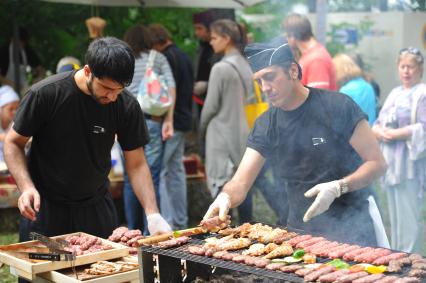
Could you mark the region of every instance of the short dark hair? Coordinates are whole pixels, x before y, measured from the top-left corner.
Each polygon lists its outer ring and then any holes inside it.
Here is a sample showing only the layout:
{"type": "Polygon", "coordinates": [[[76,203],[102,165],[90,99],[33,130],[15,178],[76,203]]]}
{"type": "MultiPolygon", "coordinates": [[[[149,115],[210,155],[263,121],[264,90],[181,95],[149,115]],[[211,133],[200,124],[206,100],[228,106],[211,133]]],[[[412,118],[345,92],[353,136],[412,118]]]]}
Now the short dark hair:
{"type": "Polygon", "coordinates": [[[283,22],[282,26],[283,30],[288,36],[292,36],[301,41],[305,41],[313,37],[313,34],[311,24],[308,18],[305,16],[298,14],[290,14],[283,22]]]}
{"type": "Polygon", "coordinates": [[[147,52],[152,48],[152,44],[151,35],[149,31],[145,26],[141,25],[137,25],[130,27],[125,33],[123,38],[125,42],[129,44],[129,45],[133,51],[135,57],[139,59],[141,51],[142,52],[147,52]]]}
{"type": "Polygon", "coordinates": [[[170,33],[163,25],[156,23],[149,25],[149,27],[148,28],[151,35],[152,43],[155,44],[165,44],[167,41],[172,39],[170,33]]]}
{"type": "Polygon", "coordinates": [[[104,38],[99,38],[91,42],[85,56],[86,63],[89,65],[90,69],[94,76],[100,79],[107,78],[126,86],[130,85],[133,78],[134,70],[135,58],[130,47],[124,42],[114,37],[102,37],[104,38]]]}

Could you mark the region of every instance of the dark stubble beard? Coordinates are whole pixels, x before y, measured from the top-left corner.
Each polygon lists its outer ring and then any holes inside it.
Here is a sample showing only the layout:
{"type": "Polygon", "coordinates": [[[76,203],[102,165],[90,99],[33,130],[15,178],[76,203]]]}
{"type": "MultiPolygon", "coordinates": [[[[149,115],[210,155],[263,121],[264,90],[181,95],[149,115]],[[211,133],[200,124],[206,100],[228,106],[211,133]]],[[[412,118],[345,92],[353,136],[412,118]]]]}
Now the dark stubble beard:
{"type": "Polygon", "coordinates": [[[102,103],[100,103],[99,99],[95,94],[93,90],[93,77],[91,73],[89,80],[87,82],[86,80],[86,85],[88,89],[90,95],[92,99],[94,99],[98,104],[102,105],[102,103]]]}

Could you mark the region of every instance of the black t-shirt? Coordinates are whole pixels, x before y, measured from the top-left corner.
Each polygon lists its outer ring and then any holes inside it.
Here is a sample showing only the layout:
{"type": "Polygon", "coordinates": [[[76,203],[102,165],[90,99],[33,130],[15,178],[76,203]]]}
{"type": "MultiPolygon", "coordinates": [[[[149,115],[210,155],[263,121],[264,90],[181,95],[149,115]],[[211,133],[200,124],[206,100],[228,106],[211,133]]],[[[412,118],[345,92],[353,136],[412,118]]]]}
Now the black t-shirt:
{"type": "MultiPolygon", "coordinates": [[[[282,177],[288,181],[288,191],[289,213],[288,225],[293,228],[332,236],[341,237],[340,232],[336,234],[333,230],[351,231],[344,228],[344,225],[354,225],[354,221],[368,221],[368,208],[366,199],[369,194],[369,189],[364,189],[349,193],[335,200],[327,212],[314,218],[307,223],[303,223],[303,216],[315,198],[306,198],[303,194],[315,185],[322,183],[340,179],[352,173],[362,164],[362,160],[352,147],[349,142],[357,124],[367,117],[351,98],[345,95],[324,90],[309,88],[310,92],[308,98],[300,107],[291,111],[285,111],[280,108],[272,107],[257,120],[248,140],[248,147],[253,148],[270,161],[272,165],[278,167],[282,177]]],[[[360,242],[357,238],[352,242],[360,242]]]]}
{"type": "Polygon", "coordinates": [[[208,81],[210,74],[211,69],[214,63],[212,60],[214,53],[213,49],[209,43],[209,42],[200,41],[199,44],[200,44],[198,52],[199,52],[199,58],[197,72],[195,79],[195,81],[208,81]]]}
{"type": "Polygon", "coordinates": [[[148,141],[148,134],[143,114],[137,101],[130,93],[124,91],[120,94],[115,102],[105,105],[98,104],[92,97],[83,93],[77,86],[74,79],[75,72],[67,72],[52,76],[34,85],[22,100],[14,119],[14,130],[24,136],[33,137],[28,163],[30,174],[40,194],[50,200],[67,202],[82,201],[90,199],[104,191],[108,184],[108,176],[111,166],[111,149],[116,135],[123,150],[132,150],[145,145],[148,141]]]}
{"type": "Polygon", "coordinates": [[[163,52],[167,59],[171,67],[176,85],[176,99],[174,113],[174,129],[181,131],[189,131],[191,127],[192,112],[191,111],[192,104],[193,76],[192,64],[188,56],[173,44],[167,47],[163,52]]]}

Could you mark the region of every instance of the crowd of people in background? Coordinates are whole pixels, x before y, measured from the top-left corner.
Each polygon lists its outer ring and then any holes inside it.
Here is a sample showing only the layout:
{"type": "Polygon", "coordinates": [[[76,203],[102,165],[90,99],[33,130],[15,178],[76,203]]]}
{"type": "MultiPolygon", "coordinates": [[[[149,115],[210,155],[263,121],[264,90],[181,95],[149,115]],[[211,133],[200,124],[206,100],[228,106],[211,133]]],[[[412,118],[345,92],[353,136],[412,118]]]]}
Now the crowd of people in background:
{"type": "MultiPolygon", "coordinates": [[[[248,46],[246,30],[231,14],[217,10],[193,14],[194,31],[199,43],[194,63],[174,42],[171,33],[161,24],[131,26],[123,36],[123,40],[100,37],[91,43],[85,63],[67,55],[58,64],[56,72],[61,75],[32,87],[21,105],[7,144],[8,164],[20,187],[26,185],[20,207],[23,216],[21,238],[25,239],[41,203],[48,209],[55,209],[50,184],[60,184],[62,180],[44,182],[43,172],[37,170],[35,162],[42,162],[46,166],[62,160],[44,159],[43,154],[50,143],[43,143],[48,136],[42,122],[51,122],[51,131],[59,126],[54,118],[34,113],[36,107],[47,107],[48,103],[33,98],[43,93],[59,95],[45,85],[54,84],[87,94],[99,102],[116,103],[119,92],[125,93],[119,108],[112,110],[136,121],[115,121],[114,132],[95,155],[104,161],[109,146],[116,138],[121,145],[124,168],[124,204],[126,223],[130,229],[139,229],[146,234],[188,228],[187,180],[183,161],[186,149],[186,133],[196,130],[201,156],[205,164],[206,183],[213,202],[205,217],[226,213],[231,208],[237,208],[240,223],[251,221],[253,216],[252,187],[260,190],[278,218],[278,224],[324,233],[329,216],[336,220],[329,227],[348,221],[363,221],[366,234],[355,235],[354,242],[377,245],[408,252],[421,252],[425,231],[422,215],[426,182],[426,84],[422,83],[424,57],[418,49],[412,47],[401,49],[396,64],[401,83],[388,94],[381,110],[379,106],[380,88],[371,76],[365,72],[361,57],[355,53],[340,53],[332,57],[324,46],[316,40],[308,17],[298,14],[288,15],[282,22],[282,35],[269,43],[248,46]],[[173,104],[165,114],[158,116],[143,112],[129,96],[137,97],[140,86],[151,60],[153,72],[163,77],[173,104]],[[270,100],[269,109],[251,130],[248,125],[245,112],[248,97],[254,92],[254,77],[270,100]],[[119,60],[132,55],[135,60],[127,59],[131,68],[121,75],[92,53],[106,43],[115,45],[123,54],[110,60],[119,60]],[[389,247],[378,207],[374,198],[373,181],[382,173],[379,184],[386,193],[391,226],[389,247]],[[30,155],[39,159],[33,159],[29,170],[34,182],[17,172],[24,167],[22,159],[16,167],[10,155],[23,156],[24,142],[34,135],[35,148],[30,155]],[[297,143],[295,138],[304,139],[308,128],[315,133],[310,142],[316,150],[297,143]],[[328,164],[303,164],[317,157],[328,164]],[[334,153],[337,147],[347,159],[347,163],[334,153]],[[310,126],[315,119],[322,123],[316,129],[310,126]],[[99,96],[102,88],[109,89],[105,97],[99,96]],[[41,188],[42,201],[34,185],[41,188]],[[76,76],[76,85],[72,84],[71,74],[76,76]],[[301,185],[300,178],[312,181],[301,185]],[[370,232],[376,235],[375,239],[368,238],[370,232]],[[366,209],[359,214],[359,207],[366,209]]],[[[21,31],[19,66],[15,66],[11,53],[12,43],[2,48],[0,64],[0,142],[2,147],[20,100],[13,88],[14,68],[19,68],[21,86],[26,89],[25,67],[30,64],[40,75],[43,70],[37,57],[26,43],[26,33],[21,31]]],[[[111,200],[106,196],[103,204],[116,225],[115,210],[110,208],[111,200]]],[[[45,227],[47,234],[57,232],[73,232],[49,226],[45,227]]],[[[105,163],[88,162],[90,169],[109,167],[105,163]]],[[[104,237],[110,227],[99,222],[104,237]]],[[[349,236],[345,232],[333,231],[333,237],[349,236]]],[[[104,170],[94,181],[98,186],[105,174],[104,170]]],[[[73,178],[59,169],[65,179],[73,178]]],[[[85,100],[90,109],[97,108],[85,100]]],[[[104,197],[104,191],[95,193],[104,197]]],[[[62,199],[70,196],[59,194],[62,199]]]]}

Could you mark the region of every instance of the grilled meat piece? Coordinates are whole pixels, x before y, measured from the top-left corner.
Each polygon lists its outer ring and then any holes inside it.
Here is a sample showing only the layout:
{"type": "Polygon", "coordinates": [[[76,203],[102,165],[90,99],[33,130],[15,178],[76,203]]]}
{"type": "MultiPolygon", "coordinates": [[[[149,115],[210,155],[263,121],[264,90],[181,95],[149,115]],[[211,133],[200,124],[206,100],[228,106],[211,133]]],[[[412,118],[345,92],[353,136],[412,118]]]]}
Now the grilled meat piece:
{"type": "Polygon", "coordinates": [[[310,246],[304,248],[305,252],[307,252],[311,253],[312,251],[312,250],[322,247],[331,243],[331,242],[327,240],[323,240],[321,241],[320,241],[310,246]]]}
{"type": "Polygon", "coordinates": [[[113,232],[108,238],[108,240],[115,242],[119,242],[121,238],[128,230],[128,228],[126,227],[117,227],[113,232]]]}
{"type": "Polygon", "coordinates": [[[424,258],[420,259],[413,259],[411,262],[411,264],[422,263],[426,263],[426,259],[424,258]]]}
{"type": "Polygon", "coordinates": [[[389,272],[401,272],[402,270],[402,263],[401,265],[400,261],[396,260],[391,260],[388,265],[387,270],[389,272]]]}
{"type": "Polygon", "coordinates": [[[373,250],[369,252],[368,252],[355,256],[354,261],[358,262],[371,263],[378,258],[384,256],[386,256],[392,253],[390,250],[382,248],[377,248],[373,250]]]}
{"type": "Polygon", "coordinates": [[[280,245],[278,245],[274,243],[270,243],[266,245],[264,251],[265,254],[268,254],[278,247],[280,245]]]}
{"type": "Polygon", "coordinates": [[[273,242],[276,244],[281,244],[285,241],[287,241],[297,236],[298,234],[294,232],[287,232],[287,233],[282,235],[275,238],[273,242]]]}
{"type": "Polygon", "coordinates": [[[400,279],[396,276],[384,276],[383,278],[376,281],[373,283],[393,283],[395,280],[400,279]]]}
{"type": "Polygon", "coordinates": [[[311,253],[318,256],[322,256],[322,254],[326,255],[329,249],[330,249],[339,245],[339,243],[337,242],[331,242],[327,244],[316,248],[311,250],[310,253],[311,253]]]}
{"type": "Polygon", "coordinates": [[[298,270],[303,268],[303,266],[301,265],[295,264],[291,264],[293,265],[284,266],[280,268],[280,271],[287,273],[293,273],[298,270]]]}
{"type": "Polygon", "coordinates": [[[409,258],[411,261],[419,259],[423,259],[423,256],[419,254],[413,254],[409,255],[409,258]]]}
{"type": "Polygon", "coordinates": [[[304,280],[307,281],[311,282],[316,281],[319,277],[323,275],[332,273],[332,272],[336,271],[336,268],[334,266],[330,265],[327,266],[323,267],[322,267],[316,270],[315,271],[304,276],[304,280]]]}
{"type": "Polygon", "coordinates": [[[337,278],[338,278],[344,275],[349,273],[349,270],[347,269],[340,269],[342,270],[338,270],[331,273],[320,276],[317,281],[327,283],[331,283],[337,280],[337,278]]]}
{"type": "Polygon", "coordinates": [[[255,262],[254,263],[256,267],[261,268],[265,268],[270,262],[270,260],[261,258],[255,258],[255,262]]]}
{"type": "Polygon", "coordinates": [[[287,234],[287,231],[283,229],[277,228],[273,229],[272,232],[269,232],[262,235],[257,239],[260,242],[265,244],[269,243],[274,242],[274,240],[279,238],[282,237],[287,234]]]}
{"type": "Polygon", "coordinates": [[[366,247],[357,249],[354,250],[344,254],[343,257],[344,260],[349,261],[347,260],[351,261],[358,255],[368,252],[373,250],[373,248],[369,247],[366,247]]]}
{"type": "Polygon", "coordinates": [[[187,249],[189,253],[197,255],[201,255],[204,256],[205,254],[205,248],[202,246],[198,246],[192,245],[194,246],[188,246],[187,249]]]}
{"type": "Polygon", "coordinates": [[[253,256],[249,256],[247,255],[244,262],[246,265],[253,266],[255,265],[255,262],[257,258],[253,256]]]}
{"type": "Polygon", "coordinates": [[[350,273],[342,276],[338,278],[337,278],[336,282],[339,283],[350,283],[353,281],[358,279],[369,275],[368,273],[364,271],[359,271],[361,272],[350,273]]]}
{"type": "Polygon", "coordinates": [[[426,278],[426,270],[413,268],[414,269],[412,269],[408,272],[408,276],[420,278],[426,278]]]}
{"type": "Polygon", "coordinates": [[[213,253],[213,254],[212,256],[217,259],[222,259],[223,256],[227,253],[229,252],[226,251],[220,251],[213,253]]]}
{"type": "Polygon", "coordinates": [[[303,277],[316,270],[317,269],[311,268],[301,268],[303,269],[299,269],[294,272],[297,275],[303,277]]]}
{"type": "Polygon", "coordinates": [[[232,261],[240,263],[244,263],[247,256],[245,255],[235,255],[232,259],[232,261]]]}
{"type": "Polygon", "coordinates": [[[278,270],[286,264],[282,263],[271,263],[267,265],[266,265],[265,269],[272,270],[278,270]]]}
{"type": "Polygon", "coordinates": [[[376,265],[384,265],[388,264],[391,260],[395,259],[399,259],[405,257],[406,257],[407,254],[405,253],[399,252],[401,253],[392,253],[388,255],[380,257],[373,261],[373,264],[376,265]]]}
{"type": "Polygon", "coordinates": [[[255,243],[257,244],[252,244],[249,248],[249,249],[242,252],[243,255],[258,256],[264,254],[265,249],[265,245],[261,243],[255,243]]]}
{"type": "Polygon", "coordinates": [[[238,227],[234,228],[228,227],[219,231],[218,232],[219,235],[226,236],[231,235],[235,235],[239,234],[239,230],[238,227]]]}
{"type": "MultiPolygon", "coordinates": [[[[157,247],[165,249],[175,247],[182,245],[186,243],[190,240],[190,238],[186,236],[181,236],[183,237],[180,237],[164,241],[160,242],[159,241],[156,245],[157,247]]],[[[133,239],[134,239],[138,237],[138,236],[128,241],[129,244],[133,239]]]]}
{"type": "Polygon", "coordinates": [[[142,232],[138,229],[134,229],[136,230],[130,230],[126,232],[125,232],[123,236],[127,237],[129,239],[134,238],[134,237],[142,235],[142,232]]]}
{"type": "Polygon", "coordinates": [[[287,243],[294,247],[300,242],[307,240],[313,237],[311,236],[313,235],[299,235],[301,236],[297,236],[287,241],[287,243]]]}
{"type": "Polygon", "coordinates": [[[410,261],[409,257],[405,257],[395,260],[397,261],[403,266],[412,264],[411,263],[411,259],[410,261]]]}
{"type": "Polygon", "coordinates": [[[415,269],[417,269],[426,270],[426,263],[420,262],[414,262],[416,263],[412,264],[412,268],[415,269]]]}
{"type": "Polygon", "coordinates": [[[352,282],[354,283],[370,283],[383,278],[385,275],[381,273],[377,273],[379,274],[373,274],[357,279],[352,282]]]}
{"type": "Polygon", "coordinates": [[[138,242],[137,241],[144,238],[144,236],[142,235],[138,235],[140,236],[137,236],[131,239],[127,242],[127,245],[132,247],[136,247],[138,246],[138,242]]]}
{"type": "Polygon", "coordinates": [[[266,259],[270,259],[282,256],[288,256],[293,254],[293,250],[291,246],[287,244],[284,244],[279,246],[265,256],[263,257],[266,259]]]}
{"type": "Polygon", "coordinates": [[[305,248],[312,245],[324,240],[326,239],[323,237],[314,237],[307,240],[300,242],[296,245],[296,248],[305,248]]]}
{"type": "Polygon", "coordinates": [[[356,245],[349,245],[349,246],[339,249],[331,251],[330,252],[327,256],[333,259],[336,258],[340,258],[344,256],[342,255],[346,255],[345,254],[360,248],[360,246],[356,245]]]}
{"type": "Polygon", "coordinates": [[[414,277],[404,277],[402,278],[398,278],[398,279],[393,282],[395,283],[419,283],[422,281],[418,278],[414,277]]]}
{"type": "Polygon", "coordinates": [[[239,238],[237,239],[231,239],[222,243],[217,246],[219,250],[236,250],[240,249],[245,248],[251,245],[251,240],[247,238],[239,238]]]}
{"type": "Polygon", "coordinates": [[[223,254],[221,258],[224,260],[228,261],[232,261],[233,257],[237,255],[238,254],[232,253],[226,252],[228,253],[223,254]]]}
{"type": "Polygon", "coordinates": [[[199,225],[200,226],[205,229],[211,232],[218,232],[218,231],[227,227],[228,227],[231,222],[230,218],[232,217],[229,215],[227,215],[227,219],[224,221],[220,220],[219,216],[216,216],[212,218],[206,219],[201,221],[199,225]]]}

